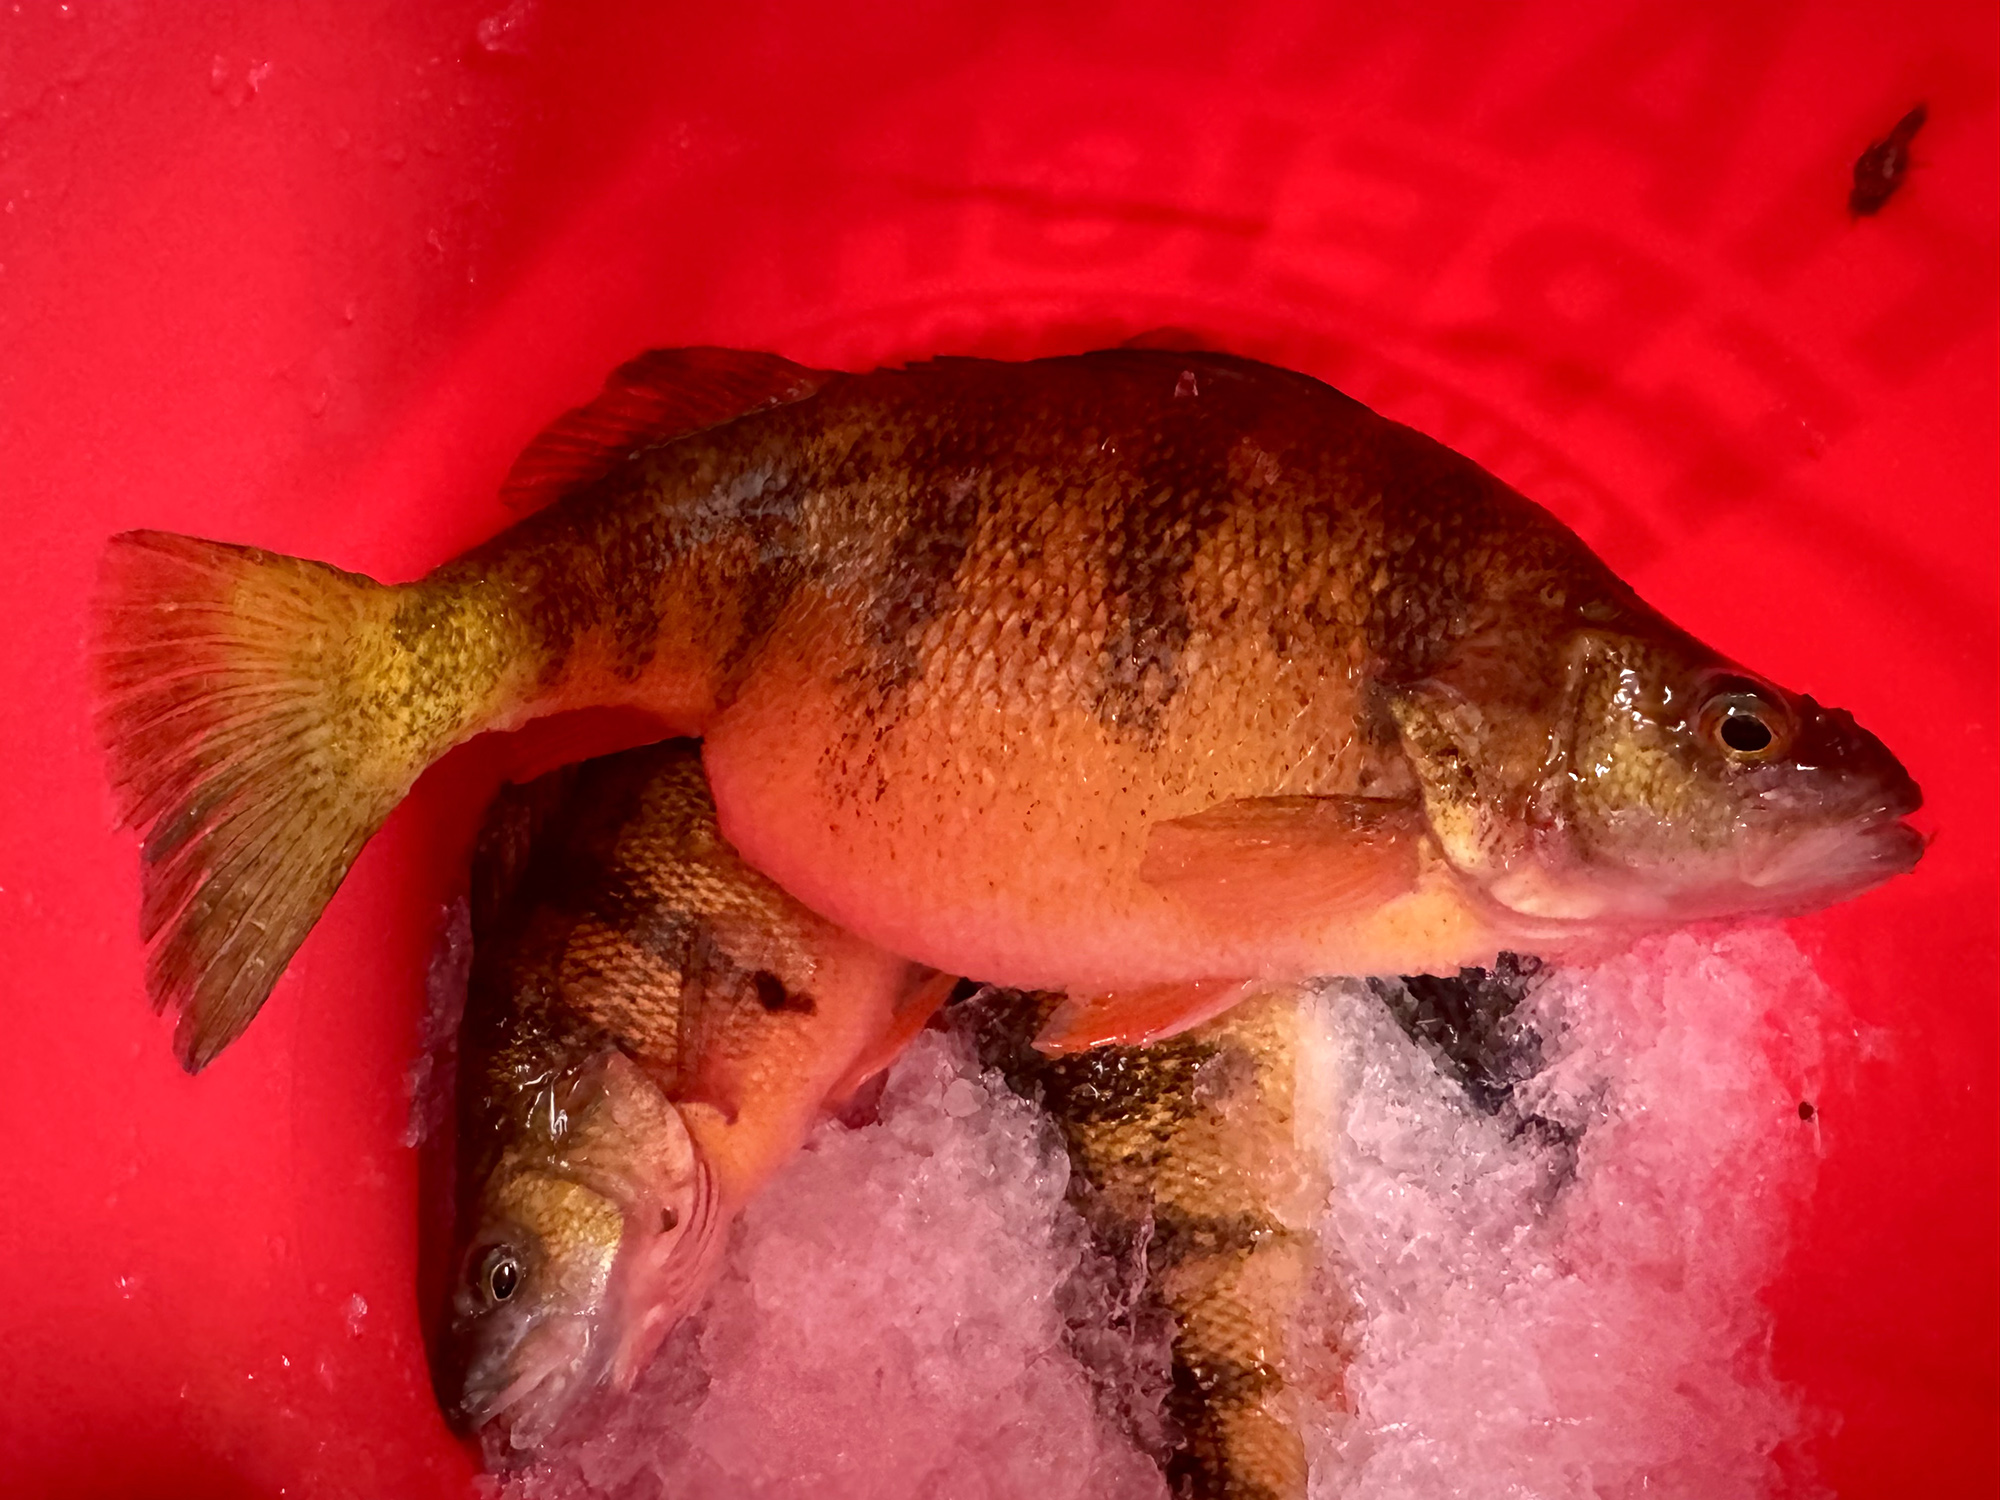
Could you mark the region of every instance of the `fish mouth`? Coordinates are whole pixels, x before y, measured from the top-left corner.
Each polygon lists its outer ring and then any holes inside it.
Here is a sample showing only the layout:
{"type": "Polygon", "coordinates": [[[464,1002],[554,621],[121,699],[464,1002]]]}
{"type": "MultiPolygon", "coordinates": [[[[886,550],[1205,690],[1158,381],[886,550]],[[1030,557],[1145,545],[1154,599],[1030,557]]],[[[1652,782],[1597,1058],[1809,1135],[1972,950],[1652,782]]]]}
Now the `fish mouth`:
{"type": "Polygon", "coordinates": [[[499,1371],[471,1376],[456,1406],[461,1430],[485,1438],[503,1437],[504,1448],[519,1453],[539,1446],[570,1411],[580,1390],[579,1368],[590,1343],[589,1331],[578,1320],[567,1318],[540,1326],[499,1371]]]}
{"type": "Polygon", "coordinates": [[[1904,820],[1908,812],[1916,811],[1921,798],[1903,813],[1892,814],[1863,829],[1860,836],[1872,847],[1873,860],[1883,871],[1884,878],[1909,871],[1917,865],[1933,837],[1904,820]]]}
{"type": "Polygon", "coordinates": [[[1745,872],[1746,885],[1765,894],[1764,906],[1778,912],[1804,910],[1857,895],[1909,871],[1920,862],[1930,837],[1903,819],[1901,805],[1891,805],[1863,822],[1843,829],[1814,831],[1783,845],[1757,867],[1745,872]]]}

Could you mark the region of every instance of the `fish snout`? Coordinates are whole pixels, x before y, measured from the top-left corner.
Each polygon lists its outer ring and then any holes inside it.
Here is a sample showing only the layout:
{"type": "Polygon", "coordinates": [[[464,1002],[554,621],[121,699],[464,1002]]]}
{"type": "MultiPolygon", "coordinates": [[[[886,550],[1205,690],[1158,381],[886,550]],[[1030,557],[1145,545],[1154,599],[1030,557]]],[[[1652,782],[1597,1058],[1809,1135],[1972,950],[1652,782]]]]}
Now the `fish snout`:
{"type": "Polygon", "coordinates": [[[486,1443],[495,1453],[524,1453],[539,1445],[563,1420],[588,1385],[589,1331],[574,1318],[545,1318],[512,1346],[479,1351],[466,1362],[456,1396],[446,1404],[446,1415],[452,1426],[464,1435],[488,1438],[490,1428],[502,1435],[500,1441],[486,1443]]]}
{"type": "Polygon", "coordinates": [[[1852,714],[1844,710],[1822,708],[1810,698],[1805,698],[1802,732],[1793,757],[1802,768],[1819,772],[1848,794],[1840,800],[1852,803],[1842,811],[1870,820],[1897,821],[1918,811],[1923,803],[1922,790],[1908,771],[1880,739],[1857,723],[1852,714]]]}

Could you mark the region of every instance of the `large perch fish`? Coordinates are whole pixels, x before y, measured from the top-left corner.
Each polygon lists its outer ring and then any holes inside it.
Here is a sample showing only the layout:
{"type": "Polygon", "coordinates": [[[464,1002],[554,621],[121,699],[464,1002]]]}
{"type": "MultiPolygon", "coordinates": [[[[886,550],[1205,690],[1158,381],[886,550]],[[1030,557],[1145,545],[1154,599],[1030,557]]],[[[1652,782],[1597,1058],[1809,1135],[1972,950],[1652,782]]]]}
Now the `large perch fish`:
{"type": "Polygon", "coordinates": [[[628,1387],[664,1335],[702,1292],[737,1213],[800,1145],[821,1114],[894,1057],[956,983],[873,948],[819,919],[742,863],[720,836],[695,747],[680,741],[623,753],[502,791],[483,829],[473,871],[474,961],[460,1046],[458,1274],[436,1371],[439,1393],[455,1423],[496,1436],[499,1453],[531,1449],[601,1386],[628,1387]]]}
{"type": "Polygon", "coordinates": [[[143,919],[155,1003],[180,1007],[179,1052],[198,1069],[244,1028],[372,833],[427,766],[469,736],[584,704],[639,705],[675,734],[700,736],[723,831],[751,864],[826,918],[916,962],[1009,986],[1069,992],[1044,1041],[1053,1047],[1161,1036],[1228,1007],[1250,980],[1454,970],[1507,948],[1553,954],[1690,918],[1809,907],[1855,893],[1914,865],[1917,788],[1888,751],[1849,718],[1754,677],[1659,617],[1552,517],[1462,457],[1307,377],[1224,355],[1122,350],[1019,364],[953,358],[859,376],[811,371],[772,356],[689,349],[645,355],[528,450],[508,484],[517,500],[554,503],[418,582],[395,587],[274,553],[146,531],[113,540],[98,623],[101,724],[124,817],[145,829],[143,919]]]}

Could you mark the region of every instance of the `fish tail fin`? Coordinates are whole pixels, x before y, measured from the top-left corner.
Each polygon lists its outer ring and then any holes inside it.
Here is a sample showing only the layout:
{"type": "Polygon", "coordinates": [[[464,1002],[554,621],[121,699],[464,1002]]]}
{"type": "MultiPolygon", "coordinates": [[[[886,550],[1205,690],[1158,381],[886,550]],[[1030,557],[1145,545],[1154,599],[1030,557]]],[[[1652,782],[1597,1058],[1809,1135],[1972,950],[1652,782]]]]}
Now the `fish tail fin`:
{"type": "Polygon", "coordinates": [[[396,610],[404,591],[303,559],[161,532],[137,531],[113,537],[104,560],[92,653],[99,698],[97,724],[122,822],[143,832],[141,937],[152,943],[146,981],[156,1008],[179,1010],[174,1047],[190,1073],[203,1068],[248,1025],[365,843],[433,756],[413,754],[407,726],[395,722],[396,610]]]}

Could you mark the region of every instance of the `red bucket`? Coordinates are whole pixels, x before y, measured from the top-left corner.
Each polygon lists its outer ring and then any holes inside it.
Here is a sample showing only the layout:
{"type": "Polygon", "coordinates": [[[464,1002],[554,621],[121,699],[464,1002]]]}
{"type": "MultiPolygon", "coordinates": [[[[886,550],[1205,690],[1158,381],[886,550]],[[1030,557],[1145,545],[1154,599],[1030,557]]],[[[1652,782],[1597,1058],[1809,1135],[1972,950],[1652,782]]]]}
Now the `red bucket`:
{"type": "Polygon", "coordinates": [[[496,485],[525,441],[639,348],[700,343],[772,349],[809,364],[857,368],[940,351],[1022,356],[1106,345],[1163,325],[1315,374],[1460,449],[1560,514],[1649,599],[1696,634],[1876,729],[1923,783],[1936,842],[1917,873],[1794,929],[1881,1047],[1820,1104],[1828,1155],[1773,1304],[1777,1372],[1842,1421],[1814,1450],[1823,1478],[1849,1499],[1991,1492],[1999,1342],[1995,972],[2000,963],[2000,752],[1996,753],[2000,16],[1990,4],[1527,3],[933,6],[463,3],[133,9],[27,0],[0,27],[0,477],[14,560],[0,682],[0,953],[14,1053],[0,1239],[12,1278],[0,1354],[0,1475],[10,1496],[466,1495],[473,1471],[430,1396],[417,1295],[418,1167],[402,1141],[429,955],[473,820],[503,758],[489,747],[439,767],[370,847],[254,1029],[198,1081],[181,1074],[143,997],[133,839],[114,830],[83,672],[86,605],[105,536],[143,525],[256,543],[390,579],[410,578],[504,524],[496,485]],[[1899,191],[1871,218],[1849,212],[1852,163],[1919,100],[1929,107],[1899,191]]]}

